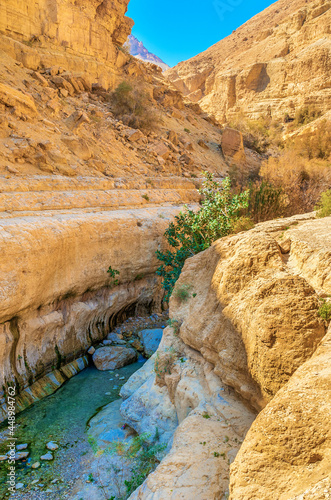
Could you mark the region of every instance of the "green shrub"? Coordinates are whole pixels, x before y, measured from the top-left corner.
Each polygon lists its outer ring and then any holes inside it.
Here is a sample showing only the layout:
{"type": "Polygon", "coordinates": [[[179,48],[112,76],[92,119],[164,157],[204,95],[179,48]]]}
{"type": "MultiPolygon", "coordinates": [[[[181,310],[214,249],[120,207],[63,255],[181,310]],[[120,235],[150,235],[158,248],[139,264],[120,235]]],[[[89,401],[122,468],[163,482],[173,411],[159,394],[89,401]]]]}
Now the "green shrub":
{"type": "Polygon", "coordinates": [[[110,286],[116,286],[119,284],[119,280],[115,277],[120,275],[120,272],[117,270],[112,268],[112,266],[110,266],[107,272],[108,273],[109,273],[111,280],[110,286]]]}
{"type": "Polygon", "coordinates": [[[326,217],[331,215],[331,189],[330,189],[321,194],[321,198],[319,203],[315,208],[316,211],[317,209],[317,216],[321,218],[326,217]]]}
{"type": "Polygon", "coordinates": [[[147,131],[153,130],[158,126],[159,120],[152,106],[144,89],[138,85],[134,87],[126,81],[122,81],[118,86],[112,95],[112,110],[115,116],[116,117],[122,120],[125,125],[147,131]]]}
{"type": "Polygon", "coordinates": [[[177,286],[174,291],[174,296],[181,302],[185,302],[189,299],[191,295],[192,285],[182,284],[184,285],[177,286]]]}
{"type": "Polygon", "coordinates": [[[248,190],[234,196],[231,190],[231,183],[229,177],[219,183],[214,180],[213,174],[204,173],[205,180],[200,191],[202,198],[200,209],[196,211],[191,210],[187,207],[175,217],[175,221],[171,223],[164,234],[171,249],[164,252],[157,251],[157,257],[162,263],[156,273],[163,278],[163,286],[166,292],[166,299],[169,299],[187,258],[191,257],[206,249],[216,240],[231,233],[234,225],[240,216],[240,211],[248,206],[248,190]]]}
{"type": "Polygon", "coordinates": [[[318,312],[320,317],[326,321],[328,322],[331,321],[331,302],[327,302],[326,300],[323,300],[323,302],[318,312]]]}

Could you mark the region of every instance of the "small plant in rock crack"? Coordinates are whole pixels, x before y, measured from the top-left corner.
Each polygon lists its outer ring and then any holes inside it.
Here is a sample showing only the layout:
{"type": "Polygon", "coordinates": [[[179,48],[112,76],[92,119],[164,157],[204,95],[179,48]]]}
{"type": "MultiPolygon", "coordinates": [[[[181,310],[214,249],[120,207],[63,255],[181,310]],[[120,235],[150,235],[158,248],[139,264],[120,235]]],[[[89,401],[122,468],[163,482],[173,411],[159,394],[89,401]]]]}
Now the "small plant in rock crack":
{"type": "Polygon", "coordinates": [[[181,324],[178,320],[174,319],[169,319],[167,322],[168,326],[172,328],[175,336],[178,336],[180,329],[181,324]]]}
{"type": "Polygon", "coordinates": [[[115,277],[120,275],[120,272],[117,270],[112,268],[112,266],[110,266],[107,272],[110,275],[111,281],[110,285],[111,287],[116,286],[119,284],[119,279],[118,279],[115,277]]]}
{"type": "Polygon", "coordinates": [[[184,284],[182,285],[178,285],[175,289],[173,293],[174,297],[175,297],[181,302],[187,302],[191,295],[192,285],[188,284],[184,284]]]}
{"type": "Polygon", "coordinates": [[[323,301],[322,299],[322,304],[320,308],[319,309],[318,313],[321,318],[327,322],[331,321],[331,302],[329,302],[324,299],[323,301]]]}
{"type": "Polygon", "coordinates": [[[179,355],[173,346],[171,346],[167,348],[162,352],[158,351],[157,352],[154,365],[154,370],[156,374],[157,381],[162,383],[165,375],[167,374],[171,374],[171,369],[174,364],[177,360],[179,355]]]}

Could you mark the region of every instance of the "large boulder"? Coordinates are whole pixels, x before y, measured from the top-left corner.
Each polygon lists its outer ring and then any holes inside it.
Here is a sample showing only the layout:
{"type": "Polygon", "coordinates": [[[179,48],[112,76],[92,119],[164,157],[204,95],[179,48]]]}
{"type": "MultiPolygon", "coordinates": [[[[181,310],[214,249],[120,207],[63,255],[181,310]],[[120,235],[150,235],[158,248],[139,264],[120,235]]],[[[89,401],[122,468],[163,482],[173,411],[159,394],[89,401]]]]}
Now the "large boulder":
{"type": "Polygon", "coordinates": [[[132,363],[136,361],[138,357],[137,353],[134,349],[122,347],[114,347],[106,346],[99,349],[94,353],[93,357],[93,361],[97,369],[102,371],[113,370],[117,369],[132,363]]]}
{"type": "Polygon", "coordinates": [[[150,357],[151,357],[158,348],[162,338],[163,333],[163,329],[148,329],[141,331],[139,334],[140,339],[143,346],[145,356],[149,358],[150,357]]]}
{"type": "Polygon", "coordinates": [[[330,498],[331,486],[331,369],[330,365],[331,349],[331,326],[329,332],[312,358],[302,365],[296,372],[285,387],[281,389],[270,403],[259,415],[253,424],[231,469],[231,500],[245,500],[256,498],[260,500],[279,499],[302,500],[300,499],[319,500],[330,498]]]}
{"type": "Polygon", "coordinates": [[[202,354],[204,358],[215,366],[215,373],[226,383],[258,410],[262,409],[288,381],[295,371],[312,356],[325,334],[325,325],[318,313],[320,305],[319,296],[310,281],[311,270],[306,280],[304,265],[300,270],[296,263],[299,259],[294,252],[305,235],[304,242],[315,255],[315,274],[327,277],[326,270],[331,263],[328,254],[329,220],[311,221],[300,224],[303,215],[294,218],[260,224],[250,231],[218,240],[212,247],[187,261],[176,287],[192,284],[194,293],[188,301],[179,303],[175,293],[170,302],[170,316],[181,322],[180,337],[185,343],[202,354]],[[284,257],[279,246],[286,239],[293,241],[293,250],[284,257]],[[309,243],[305,236],[308,231],[315,236],[309,243]],[[319,265],[319,254],[328,264],[319,265]]]}
{"type": "Polygon", "coordinates": [[[245,153],[242,133],[240,131],[230,128],[225,128],[222,135],[221,144],[222,150],[225,157],[229,159],[232,159],[238,162],[244,162],[246,158],[245,153]]]}

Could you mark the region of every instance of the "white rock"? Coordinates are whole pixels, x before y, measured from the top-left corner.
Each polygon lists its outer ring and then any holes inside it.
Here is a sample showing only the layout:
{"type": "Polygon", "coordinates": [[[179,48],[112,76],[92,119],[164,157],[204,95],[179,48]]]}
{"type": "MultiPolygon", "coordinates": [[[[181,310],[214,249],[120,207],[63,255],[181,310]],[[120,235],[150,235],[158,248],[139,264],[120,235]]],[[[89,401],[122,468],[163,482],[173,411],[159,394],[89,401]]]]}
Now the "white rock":
{"type": "Polygon", "coordinates": [[[24,485],[23,483],[17,483],[16,486],[16,490],[21,489],[25,486],[24,485]]]}
{"type": "Polygon", "coordinates": [[[54,451],[58,449],[60,447],[54,442],[49,442],[46,444],[46,448],[51,451],[54,451]]]}
{"type": "Polygon", "coordinates": [[[15,455],[15,460],[22,460],[28,457],[29,456],[29,452],[17,452],[15,455]]]}
{"type": "Polygon", "coordinates": [[[41,456],[40,458],[41,460],[50,461],[54,459],[53,455],[51,454],[53,453],[48,453],[46,454],[41,456]]]}
{"type": "Polygon", "coordinates": [[[88,350],[87,353],[91,355],[93,355],[95,353],[95,349],[92,345],[88,350]]]}
{"type": "Polygon", "coordinates": [[[19,444],[21,445],[17,445],[16,448],[19,452],[20,451],[24,450],[28,448],[28,444],[19,444]]]}
{"type": "Polygon", "coordinates": [[[36,469],[40,467],[41,466],[40,462],[38,462],[34,463],[31,467],[33,468],[31,469],[36,469]]]}
{"type": "Polygon", "coordinates": [[[8,459],[7,455],[0,455],[0,462],[3,461],[7,460],[8,459]]]}

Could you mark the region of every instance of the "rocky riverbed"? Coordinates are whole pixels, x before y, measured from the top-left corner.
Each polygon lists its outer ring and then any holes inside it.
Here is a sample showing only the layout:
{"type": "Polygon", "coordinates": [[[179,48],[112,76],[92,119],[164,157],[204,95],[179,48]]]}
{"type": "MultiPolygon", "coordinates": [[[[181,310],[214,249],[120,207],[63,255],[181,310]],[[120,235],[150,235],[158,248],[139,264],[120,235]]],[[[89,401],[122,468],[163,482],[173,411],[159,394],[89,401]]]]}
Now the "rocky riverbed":
{"type": "MultiPolygon", "coordinates": [[[[94,465],[95,459],[89,440],[88,432],[94,420],[96,428],[95,434],[99,435],[100,427],[98,418],[111,403],[118,401],[121,388],[135,371],[142,367],[146,359],[137,351],[137,362],[113,371],[100,371],[92,364],[65,384],[54,394],[44,399],[17,416],[16,445],[27,444],[22,453],[28,453],[27,458],[16,461],[16,483],[18,488],[15,494],[9,494],[6,482],[7,478],[7,461],[0,462],[0,497],[21,500],[55,500],[75,497],[76,492],[86,490],[91,499],[90,487],[100,493],[98,475],[94,465]],[[41,460],[46,454],[51,454],[54,460],[41,460]],[[55,449],[50,450],[50,442],[56,443],[55,449]]],[[[129,348],[133,345],[143,352],[143,343],[139,334],[143,329],[160,328],[166,326],[167,312],[146,317],[130,318],[112,332],[129,348]]],[[[5,423],[0,428],[0,455],[7,453],[7,431],[5,423]]],[[[111,413],[115,420],[119,418],[119,405],[111,413]]]]}

